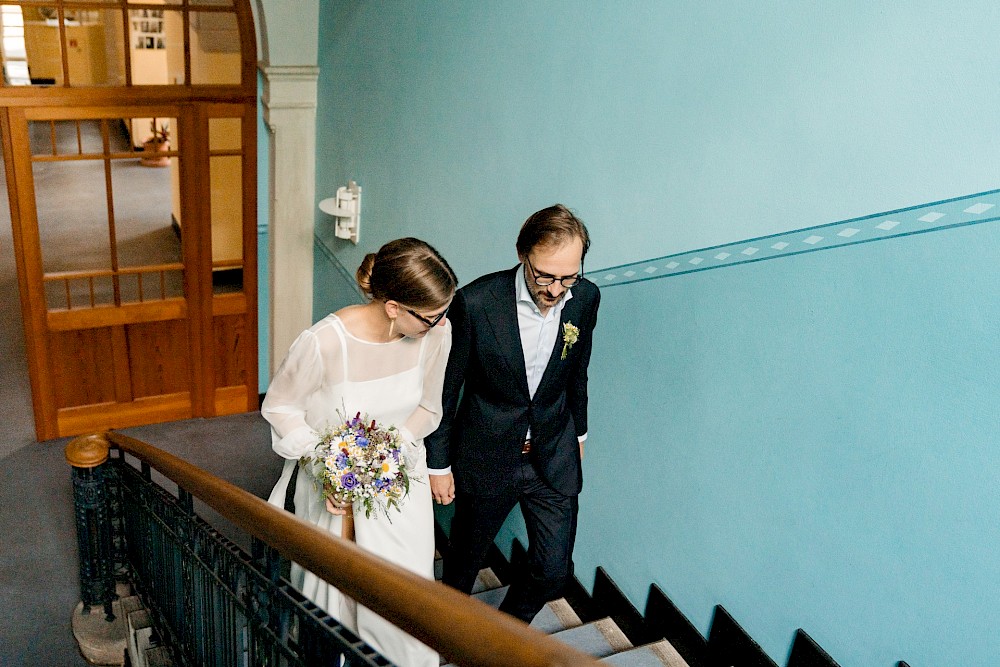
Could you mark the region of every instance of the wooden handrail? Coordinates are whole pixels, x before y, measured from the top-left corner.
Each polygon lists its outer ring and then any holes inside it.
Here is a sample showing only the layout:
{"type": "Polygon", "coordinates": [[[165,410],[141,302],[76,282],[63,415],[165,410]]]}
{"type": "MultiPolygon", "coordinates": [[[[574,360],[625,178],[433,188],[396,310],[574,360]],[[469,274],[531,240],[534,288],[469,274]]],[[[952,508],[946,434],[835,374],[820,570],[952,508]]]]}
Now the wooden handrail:
{"type": "Polygon", "coordinates": [[[450,662],[469,667],[539,667],[600,666],[598,661],[481,602],[437,582],[427,580],[367,552],[352,543],[334,538],[327,532],[175,456],[139,440],[114,432],[75,438],[66,447],[66,460],[79,467],[97,466],[104,459],[99,450],[114,445],[145,462],[249,534],[256,537],[360,603],[438,651],[450,662]]]}

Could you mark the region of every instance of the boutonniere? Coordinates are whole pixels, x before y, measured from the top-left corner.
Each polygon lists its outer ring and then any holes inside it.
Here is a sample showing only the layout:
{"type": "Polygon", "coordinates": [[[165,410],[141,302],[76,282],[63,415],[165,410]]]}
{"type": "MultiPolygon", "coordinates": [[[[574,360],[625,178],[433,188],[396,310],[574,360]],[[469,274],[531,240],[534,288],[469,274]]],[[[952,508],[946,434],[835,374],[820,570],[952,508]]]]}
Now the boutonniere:
{"type": "Polygon", "coordinates": [[[570,349],[578,341],[580,330],[570,322],[565,322],[563,325],[563,340],[564,344],[561,355],[561,360],[565,360],[570,349]]]}

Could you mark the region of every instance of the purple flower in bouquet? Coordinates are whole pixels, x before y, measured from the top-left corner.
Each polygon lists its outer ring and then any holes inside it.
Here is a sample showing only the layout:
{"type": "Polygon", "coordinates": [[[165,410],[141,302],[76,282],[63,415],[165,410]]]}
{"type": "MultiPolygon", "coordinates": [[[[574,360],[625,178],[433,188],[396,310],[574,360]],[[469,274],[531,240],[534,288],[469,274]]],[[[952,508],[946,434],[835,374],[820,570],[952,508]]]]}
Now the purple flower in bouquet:
{"type": "Polygon", "coordinates": [[[353,473],[350,472],[345,474],[340,477],[341,486],[346,490],[350,491],[357,487],[358,483],[357,476],[353,473]]]}

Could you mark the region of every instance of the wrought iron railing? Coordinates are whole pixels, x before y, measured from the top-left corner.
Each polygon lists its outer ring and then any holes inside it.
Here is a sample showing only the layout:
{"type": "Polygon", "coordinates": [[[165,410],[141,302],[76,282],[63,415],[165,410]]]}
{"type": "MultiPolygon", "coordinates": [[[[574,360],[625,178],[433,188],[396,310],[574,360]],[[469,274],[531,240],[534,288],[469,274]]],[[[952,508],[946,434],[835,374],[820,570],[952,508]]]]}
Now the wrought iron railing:
{"type": "Polygon", "coordinates": [[[177,664],[204,667],[276,665],[389,665],[383,657],[301,594],[280,575],[286,559],[293,560],[460,665],[547,667],[599,664],[589,657],[487,606],[435,582],[430,582],[358,549],[228,483],[146,443],[113,432],[74,439],[65,449],[73,474],[81,564],[81,594],[85,610],[101,606],[110,619],[116,578],[126,578],[135,586],[167,640],[177,664]],[[194,510],[195,496],[252,537],[250,554],[198,518],[194,510]],[[153,468],[177,484],[176,496],[151,480],[153,468]]]}

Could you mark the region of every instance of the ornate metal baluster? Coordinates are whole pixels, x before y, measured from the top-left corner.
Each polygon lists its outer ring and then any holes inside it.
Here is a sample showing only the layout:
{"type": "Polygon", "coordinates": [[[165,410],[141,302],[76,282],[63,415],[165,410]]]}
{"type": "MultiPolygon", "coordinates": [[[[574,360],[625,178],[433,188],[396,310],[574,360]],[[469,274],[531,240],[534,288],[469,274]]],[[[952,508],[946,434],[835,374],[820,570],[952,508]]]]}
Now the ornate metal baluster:
{"type": "Polygon", "coordinates": [[[104,468],[109,456],[109,443],[102,436],[90,436],[70,441],[65,450],[67,460],[72,467],[72,475],[80,566],[81,598],[85,615],[94,606],[103,606],[107,621],[113,621],[112,604],[115,597],[114,558],[109,497],[104,468]]]}

